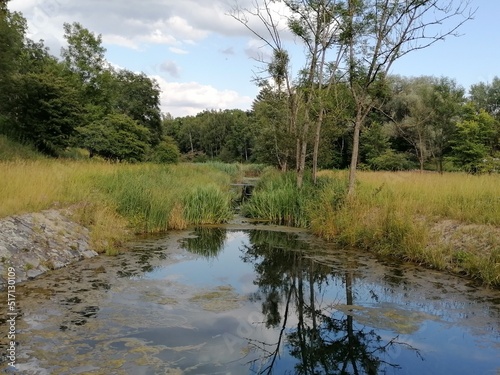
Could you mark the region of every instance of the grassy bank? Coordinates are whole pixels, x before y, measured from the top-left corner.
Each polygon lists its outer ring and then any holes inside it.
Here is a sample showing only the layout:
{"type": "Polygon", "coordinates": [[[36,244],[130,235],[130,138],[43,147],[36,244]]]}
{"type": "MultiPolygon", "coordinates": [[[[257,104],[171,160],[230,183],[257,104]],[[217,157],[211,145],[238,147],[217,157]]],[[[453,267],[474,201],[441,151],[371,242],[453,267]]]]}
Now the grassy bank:
{"type": "Polygon", "coordinates": [[[32,161],[13,161],[0,163],[0,174],[4,182],[0,185],[0,218],[11,215],[38,211],[50,208],[70,207],[75,219],[90,228],[94,248],[101,252],[113,253],[122,241],[126,240],[132,233],[152,233],[184,228],[189,224],[208,223],[219,223],[227,220],[232,216],[231,203],[232,195],[229,189],[229,183],[232,177],[227,173],[209,165],[186,164],[170,166],[145,164],[135,165],[49,160],[36,160],[32,161]]]}
{"type": "Polygon", "coordinates": [[[369,250],[384,256],[392,256],[423,264],[430,267],[466,275],[480,280],[486,284],[500,285],[500,197],[499,193],[500,175],[471,176],[463,174],[444,174],[409,172],[394,173],[386,172],[360,172],[356,196],[351,199],[345,198],[345,186],[346,176],[344,172],[322,172],[317,186],[312,186],[311,181],[306,181],[304,188],[299,190],[293,185],[293,175],[266,174],[257,188],[252,198],[244,207],[244,211],[248,216],[264,218],[278,224],[285,224],[310,228],[316,234],[345,246],[351,246],[369,250]]]}

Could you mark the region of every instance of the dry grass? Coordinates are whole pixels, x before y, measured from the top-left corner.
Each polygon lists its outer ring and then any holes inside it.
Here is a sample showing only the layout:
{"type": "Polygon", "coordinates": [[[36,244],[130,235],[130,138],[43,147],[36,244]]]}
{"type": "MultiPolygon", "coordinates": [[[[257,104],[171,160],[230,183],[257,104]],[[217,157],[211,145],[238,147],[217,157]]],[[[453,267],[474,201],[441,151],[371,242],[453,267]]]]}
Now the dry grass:
{"type": "MultiPolygon", "coordinates": [[[[312,229],[321,236],[351,246],[366,248],[385,255],[392,255],[440,269],[466,274],[487,284],[500,285],[500,180],[500,175],[488,175],[474,176],[458,173],[441,175],[434,173],[404,172],[360,172],[356,196],[337,208],[325,201],[319,215],[312,220],[312,229]]],[[[323,171],[321,175],[345,179],[345,172],[323,171]]]]}
{"type": "Polygon", "coordinates": [[[136,165],[57,160],[35,160],[0,162],[0,218],[12,215],[39,211],[50,208],[60,208],[73,206],[74,218],[91,229],[93,243],[97,251],[112,253],[132,232],[158,232],[170,229],[181,229],[192,223],[199,222],[213,223],[228,220],[230,212],[231,196],[229,189],[230,175],[209,165],[184,164],[175,166],[146,164],[136,165]],[[197,211],[193,205],[189,205],[189,196],[202,196],[205,204],[202,211],[197,211]]]}

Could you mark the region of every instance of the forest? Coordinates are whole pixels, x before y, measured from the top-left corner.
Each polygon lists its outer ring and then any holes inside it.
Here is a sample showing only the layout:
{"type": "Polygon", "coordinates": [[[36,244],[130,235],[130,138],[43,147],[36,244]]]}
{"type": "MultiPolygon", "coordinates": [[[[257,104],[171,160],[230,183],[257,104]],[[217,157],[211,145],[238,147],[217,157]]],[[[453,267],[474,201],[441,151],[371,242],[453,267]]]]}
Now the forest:
{"type": "MultiPolygon", "coordinates": [[[[260,90],[250,110],[231,109],[223,110],[208,109],[194,116],[174,118],[160,109],[160,89],[156,81],[143,73],[115,68],[106,60],[102,38],[78,23],[63,24],[67,45],[58,56],[52,55],[42,40],[34,41],[27,38],[27,24],[21,13],[8,11],[7,2],[3,0],[0,11],[0,134],[33,147],[51,157],[103,158],[114,161],[141,162],[214,161],[269,164],[284,170],[346,169],[352,164],[353,154],[359,155],[355,164],[361,170],[406,170],[465,171],[471,173],[498,172],[500,167],[500,80],[497,76],[490,82],[480,82],[465,90],[452,78],[426,76],[402,77],[383,72],[387,65],[377,65],[377,74],[362,76],[366,69],[359,59],[353,59],[350,74],[340,75],[340,65],[327,64],[325,58],[334,41],[318,45],[311,25],[321,26],[323,33],[330,32],[334,17],[325,17],[328,1],[319,1],[316,7],[295,1],[295,18],[290,20],[290,27],[311,51],[309,63],[299,77],[289,77],[288,70],[289,57],[277,38],[270,42],[273,52],[273,60],[264,65],[265,74],[257,80],[260,90]],[[365,86],[362,100],[353,85],[354,73],[365,86]],[[360,108],[360,101],[369,100],[370,104],[360,108]]],[[[344,58],[349,44],[337,48],[335,57],[344,58]]],[[[259,10],[255,14],[264,22],[268,22],[259,10]]],[[[237,9],[232,17],[239,18],[243,10],[237,9]]],[[[463,15],[464,9],[458,9],[455,15],[463,15]]]]}

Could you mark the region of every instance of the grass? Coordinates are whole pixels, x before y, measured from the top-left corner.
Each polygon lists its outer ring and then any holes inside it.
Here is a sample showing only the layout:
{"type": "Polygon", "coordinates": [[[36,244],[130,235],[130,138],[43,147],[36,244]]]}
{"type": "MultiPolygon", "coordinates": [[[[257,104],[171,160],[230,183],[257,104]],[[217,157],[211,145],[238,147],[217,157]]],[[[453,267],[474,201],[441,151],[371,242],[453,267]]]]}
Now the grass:
{"type": "Polygon", "coordinates": [[[211,166],[202,164],[162,165],[145,164],[135,165],[45,159],[44,160],[0,162],[0,174],[4,182],[0,185],[0,217],[38,211],[50,208],[72,207],[73,218],[91,229],[93,248],[100,252],[114,253],[119,245],[133,233],[152,233],[185,228],[188,224],[203,223],[219,223],[228,219],[232,213],[230,209],[232,197],[229,184],[231,179],[230,175],[211,166]]]}
{"type": "MultiPolygon", "coordinates": [[[[344,245],[365,248],[382,255],[388,255],[427,265],[434,268],[467,275],[490,285],[500,285],[500,201],[499,197],[500,175],[471,176],[464,174],[444,174],[409,172],[360,172],[356,198],[346,200],[340,208],[325,202],[316,217],[312,220],[311,227],[314,232],[329,240],[334,240],[344,245]]],[[[344,172],[322,172],[323,176],[344,179],[344,172]]]]}
{"type": "Polygon", "coordinates": [[[17,142],[11,140],[4,135],[0,135],[0,161],[28,160],[37,160],[46,159],[43,155],[39,153],[32,147],[28,145],[23,145],[17,142]]]}
{"type": "Polygon", "coordinates": [[[247,216],[266,220],[279,225],[285,225],[299,227],[308,227],[309,223],[309,216],[307,213],[307,208],[312,202],[311,198],[315,189],[308,179],[301,190],[297,188],[295,180],[295,175],[291,173],[282,174],[276,171],[269,171],[256,186],[250,199],[242,207],[242,213],[247,216]]]}
{"type": "Polygon", "coordinates": [[[346,172],[325,171],[320,174],[318,186],[312,186],[308,179],[301,190],[295,187],[293,174],[266,173],[256,189],[253,196],[243,207],[243,212],[249,216],[268,220],[274,223],[310,228],[313,232],[328,240],[334,241],[341,245],[365,249],[384,256],[391,256],[425,265],[434,268],[467,275],[489,285],[500,285],[500,175],[471,176],[464,174],[444,174],[409,172],[359,172],[359,181],[355,198],[346,197],[346,172]]]}

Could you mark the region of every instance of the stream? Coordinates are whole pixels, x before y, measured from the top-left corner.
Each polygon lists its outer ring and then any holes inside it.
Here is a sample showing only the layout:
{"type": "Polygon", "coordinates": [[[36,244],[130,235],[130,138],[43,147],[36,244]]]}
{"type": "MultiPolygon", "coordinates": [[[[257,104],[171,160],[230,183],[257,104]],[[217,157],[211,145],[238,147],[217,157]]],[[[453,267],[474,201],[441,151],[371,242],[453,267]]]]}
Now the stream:
{"type": "MultiPolygon", "coordinates": [[[[197,228],[193,231],[172,232],[160,237],[146,237],[129,244],[127,251],[115,257],[100,257],[79,262],[17,286],[16,368],[9,366],[5,355],[1,358],[0,369],[7,373],[32,374],[278,374],[500,374],[500,291],[477,286],[469,280],[400,262],[382,260],[360,251],[339,249],[304,232],[270,227],[266,231],[249,226],[229,227],[197,228]]],[[[8,347],[6,316],[1,317],[0,346],[3,355],[8,347]]],[[[6,297],[0,300],[0,311],[7,312],[6,297]]]]}

